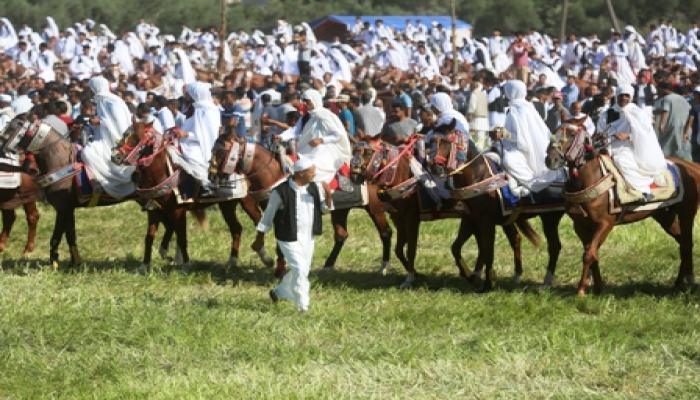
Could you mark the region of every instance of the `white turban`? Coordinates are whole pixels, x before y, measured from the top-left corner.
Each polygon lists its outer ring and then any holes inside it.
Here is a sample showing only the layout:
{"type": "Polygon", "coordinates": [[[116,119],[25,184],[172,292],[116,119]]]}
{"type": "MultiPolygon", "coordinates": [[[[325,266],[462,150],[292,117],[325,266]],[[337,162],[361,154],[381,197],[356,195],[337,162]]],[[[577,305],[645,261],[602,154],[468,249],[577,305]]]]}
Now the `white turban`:
{"type": "Polygon", "coordinates": [[[627,95],[631,97],[635,96],[634,95],[634,89],[632,85],[626,84],[625,85],[618,86],[616,95],[618,96],[623,95],[627,95]]]}
{"type": "Polygon", "coordinates": [[[293,168],[292,168],[294,173],[304,171],[315,166],[315,165],[311,159],[307,157],[301,156],[300,156],[297,161],[293,164],[293,168]]]}
{"type": "Polygon", "coordinates": [[[33,108],[33,104],[30,98],[26,96],[19,96],[12,104],[12,108],[16,115],[22,114],[28,112],[33,108]]]}
{"type": "Polygon", "coordinates": [[[10,95],[6,94],[0,94],[0,102],[12,103],[12,98],[10,95]]]}

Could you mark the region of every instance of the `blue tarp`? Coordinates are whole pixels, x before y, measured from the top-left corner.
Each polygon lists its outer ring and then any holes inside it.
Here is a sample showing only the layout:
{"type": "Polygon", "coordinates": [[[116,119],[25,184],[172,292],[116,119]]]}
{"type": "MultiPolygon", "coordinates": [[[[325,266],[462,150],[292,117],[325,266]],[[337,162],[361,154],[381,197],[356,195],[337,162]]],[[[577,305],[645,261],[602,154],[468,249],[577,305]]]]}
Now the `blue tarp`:
{"type": "MultiPolygon", "coordinates": [[[[433,22],[442,24],[444,28],[449,30],[451,27],[451,17],[447,16],[360,16],[363,22],[369,22],[373,27],[377,19],[383,20],[385,25],[396,29],[403,30],[407,20],[415,25],[417,20],[420,21],[428,27],[432,26],[433,22]]],[[[313,29],[321,22],[328,20],[344,24],[350,29],[355,23],[357,16],[349,16],[331,15],[320,18],[311,22],[310,25],[313,29]]],[[[457,29],[472,29],[471,25],[459,19],[456,22],[457,29]]]]}

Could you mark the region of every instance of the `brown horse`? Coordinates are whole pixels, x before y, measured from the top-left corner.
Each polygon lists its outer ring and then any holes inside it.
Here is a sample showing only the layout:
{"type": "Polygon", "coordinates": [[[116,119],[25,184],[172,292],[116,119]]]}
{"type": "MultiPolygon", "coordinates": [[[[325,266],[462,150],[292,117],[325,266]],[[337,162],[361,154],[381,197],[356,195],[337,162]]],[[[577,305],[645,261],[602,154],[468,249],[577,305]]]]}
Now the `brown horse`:
{"type": "Polygon", "coordinates": [[[594,139],[590,139],[582,127],[565,125],[558,130],[547,151],[547,166],[552,169],[568,167],[569,173],[566,189],[567,211],[574,223],[574,230],[584,246],[582,275],[577,290],[578,296],[584,296],[589,283],[589,275],[592,271],[595,294],[602,292],[603,282],[599,267],[599,250],[614,226],[638,221],[650,217],[654,218],[668,234],[674,238],[679,245],[681,262],[674,287],[681,288],[686,285],[694,286],[693,259],[693,227],[700,197],[700,165],[675,158],[670,159],[678,168],[684,189],[682,198],[674,204],[647,211],[635,211],[633,207],[616,214],[612,213],[608,190],[613,176],[609,172],[604,172],[601,166],[601,157],[608,157],[604,152],[605,136],[598,134],[594,139]]]}
{"type": "MultiPolygon", "coordinates": [[[[492,280],[495,234],[495,228],[498,224],[505,228],[514,222],[534,244],[537,240],[526,220],[535,216],[540,216],[547,243],[549,257],[544,282],[544,288],[552,285],[558,258],[561,248],[561,243],[558,232],[558,227],[565,211],[560,207],[533,208],[529,210],[525,207],[514,210],[515,216],[504,213],[497,187],[505,185],[507,180],[503,175],[498,175],[493,162],[482,153],[477,153],[473,148],[468,152],[466,163],[451,170],[446,164],[446,160],[454,156],[455,146],[452,140],[455,120],[451,124],[436,128],[438,134],[434,135],[429,163],[434,174],[444,178],[451,177],[454,197],[458,197],[465,205],[467,210],[458,236],[452,248],[453,256],[457,264],[461,264],[461,255],[459,250],[472,234],[476,236],[479,249],[479,262],[485,264],[486,270],[483,290],[490,290],[493,284],[492,280]]],[[[522,272],[521,261],[516,257],[515,281],[519,281],[522,272]]],[[[480,270],[483,265],[477,264],[476,271],[480,270]]]]}
{"type": "MultiPolygon", "coordinates": [[[[272,188],[286,177],[280,162],[274,154],[261,146],[255,146],[249,168],[243,162],[237,163],[236,170],[245,169],[247,179],[250,183],[249,195],[240,200],[220,201],[219,206],[232,236],[231,252],[229,265],[235,267],[238,257],[242,225],[238,222],[235,212],[236,203],[240,202],[246,212],[256,225],[261,217],[260,205],[264,205],[272,188]]],[[[158,188],[168,178],[167,155],[161,151],[154,155],[152,144],[143,146],[145,151],[140,155],[141,160],[149,159],[148,165],[141,161],[139,170],[141,194],[147,197],[150,193],[159,194],[152,188],[158,188]]],[[[391,236],[391,230],[387,222],[383,205],[377,198],[376,187],[368,190],[369,204],[363,207],[367,211],[378,230],[384,247],[381,271],[385,272],[388,265],[391,236]]],[[[334,246],[324,265],[332,269],[348,235],[347,220],[350,208],[333,210],[330,215],[334,226],[335,238],[334,246]]],[[[218,140],[213,151],[213,157],[217,160],[228,160],[232,151],[236,150],[235,159],[240,160],[245,159],[246,146],[253,146],[231,134],[218,140]]],[[[140,143],[148,144],[153,133],[146,124],[136,123],[133,127],[133,131],[125,140],[123,147],[133,149],[140,143]]],[[[150,263],[150,251],[157,226],[157,221],[165,217],[154,213],[149,215],[149,231],[146,241],[146,253],[144,257],[144,265],[150,263]]],[[[179,207],[169,202],[172,197],[169,192],[162,198],[155,199],[160,205],[161,212],[176,213],[179,207]]],[[[262,250],[259,254],[264,264],[271,265],[272,261],[262,250]]],[[[278,251],[278,275],[282,272],[285,263],[278,251]]],[[[183,217],[178,214],[170,214],[169,221],[183,217]]],[[[221,169],[223,162],[217,161],[221,169]]]]}
{"type": "MultiPolygon", "coordinates": [[[[39,212],[36,205],[36,200],[39,196],[40,190],[31,176],[21,171],[20,185],[16,188],[12,189],[0,189],[0,208],[2,212],[2,230],[0,233],[0,252],[3,252],[6,248],[9,237],[16,218],[15,208],[22,206],[24,210],[28,228],[27,240],[24,247],[23,254],[25,255],[34,251],[35,247],[35,241],[39,216],[39,212]]],[[[15,171],[17,167],[1,164],[0,171],[11,172],[15,171]]]]}
{"type": "MultiPolygon", "coordinates": [[[[59,255],[58,249],[64,234],[68,243],[72,265],[78,265],[81,261],[77,245],[77,241],[75,225],[75,208],[89,206],[89,203],[80,203],[74,176],[80,173],[81,164],[77,162],[73,145],[65,138],[30,112],[15,117],[6,128],[3,134],[2,152],[19,150],[24,151],[30,150],[35,157],[40,175],[36,181],[35,187],[43,187],[45,196],[56,212],[54,227],[50,241],[50,258],[51,264],[54,269],[58,268],[59,255]]],[[[101,200],[94,205],[98,206],[115,204],[124,200],[114,200],[105,201],[101,200]]]]}
{"type": "MultiPolygon", "coordinates": [[[[395,254],[407,271],[407,275],[400,287],[409,288],[415,281],[416,277],[415,262],[418,236],[420,225],[420,209],[418,189],[419,182],[413,175],[410,164],[415,140],[411,140],[406,144],[398,147],[382,142],[378,143],[369,151],[355,149],[353,160],[353,171],[364,179],[378,187],[378,197],[388,203],[388,210],[397,231],[397,241],[395,247],[395,254]]],[[[508,225],[503,228],[514,251],[516,270],[521,269],[520,250],[520,237],[514,226],[508,225]]],[[[472,223],[460,212],[460,235],[452,246],[452,253],[459,255],[462,247],[469,235],[461,232],[468,232],[472,223]]],[[[460,275],[465,278],[470,279],[460,256],[455,258],[460,275]]],[[[535,232],[525,224],[522,229],[529,234],[535,232]]],[[[480,250],[477,266],[483,264],[480,250]]],[[[452,214],[443,217],[456,217],[452,214]]],[[[535,240],[536,234],[529,239],[535,240]]]]}

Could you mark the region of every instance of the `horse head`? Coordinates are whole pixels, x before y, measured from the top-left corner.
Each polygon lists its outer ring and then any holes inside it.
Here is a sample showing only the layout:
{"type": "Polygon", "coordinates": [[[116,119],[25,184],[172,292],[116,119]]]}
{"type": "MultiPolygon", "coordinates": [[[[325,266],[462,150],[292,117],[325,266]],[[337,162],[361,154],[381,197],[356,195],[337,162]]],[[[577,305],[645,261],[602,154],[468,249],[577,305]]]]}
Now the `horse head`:
{"type": "Polygon", "coordinates": [[[360,184],[367,180],[371,179],[374,171],[375,172],[381,168],[383,155],[383,143],[371,144],[367,142],[360,142],[353,146],[352,153],[352,157],[350,161],[350,180],[357,184],[360,184]]]}
{"type": "Polygon", "coordinates": [[[439,177],[445,177],[449,173],[456,169],[459,161],[468,161],[470,147],[468,143],[463,143],[463,135],[456,130],[456,119],[453,118],[450,123],[439,125],[433,129],[433,133],[430,137],[429,141],[426,145],[428,149],[426,156],[428,167],[431,173],[439,177]]]}
{"type": "Polygon", "coordinates": [[[579,124],[565,123],[558,127],[552,136],[546,152],[545,164],[550,169],[556,170],[564,167],[568,167],[573,170],[577,169],[582,166],[593,151],[593,144],[584,127],[579,124]]]}
{"type": "Polygon", "coordinates": [[[152,122],[140,122],[136,121],[127,129],[122,138],[112,150],[111,160],[116,164],[121,165],[139,165],[144,158],[154,155],[155,151],[162,145],[163,136],[154,129],[152,122]]]}

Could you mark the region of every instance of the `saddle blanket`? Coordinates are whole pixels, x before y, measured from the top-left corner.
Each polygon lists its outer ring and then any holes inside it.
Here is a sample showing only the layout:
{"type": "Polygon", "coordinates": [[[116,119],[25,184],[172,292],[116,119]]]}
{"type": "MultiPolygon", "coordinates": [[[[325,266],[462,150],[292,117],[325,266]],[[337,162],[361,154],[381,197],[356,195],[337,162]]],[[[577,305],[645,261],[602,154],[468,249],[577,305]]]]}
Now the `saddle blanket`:
{"type": "Polygon", "coordinates": [[[18,172],[0,172],[0,189],[15,189],[19,187],[21,183],[21,174],[18,172]]]}
{"type": "MultiPolygon", "coordinates": [[[[624,205],[636,203],[644,201],[643,194],[628,184],[619,170],[611,158],[604,156],[599,158],[603,168],[614,176],[615,185],[614,188],[617,199],[620,205],[624,205]]],[[[651,193],[655,202],[661,202],[669,199],[676,193],[680,187],[680,175],[678,169],[673,163],[667,162],[667,168],[662,174],[660,180],[664,185],[654,185],[650,187],[651,193]]]]}
{"type": "Polygon", "coordinates": [[[358,184],[351,183],[352,187],[349,191],[339,188],[333,192],[333,208],[340,210],[366,206],[369,202],[367,185],[366,183],[358,184]]]}

